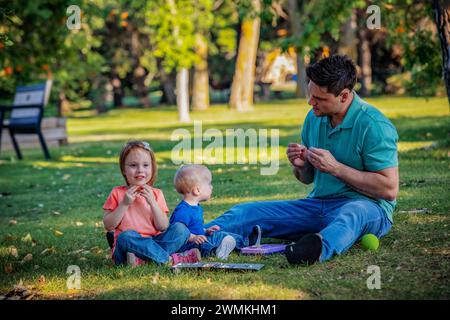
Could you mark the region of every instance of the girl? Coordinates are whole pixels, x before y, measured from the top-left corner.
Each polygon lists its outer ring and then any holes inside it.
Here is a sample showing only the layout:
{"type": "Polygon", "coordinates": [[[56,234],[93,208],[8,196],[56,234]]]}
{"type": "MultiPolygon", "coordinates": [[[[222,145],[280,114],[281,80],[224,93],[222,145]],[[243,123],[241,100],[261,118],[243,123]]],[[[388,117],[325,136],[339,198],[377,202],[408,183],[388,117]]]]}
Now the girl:
{"type": "Polygon", "coordinates": [[[120,155],[120,169],[127,185],[113,188],[103,207],[105,212],[103,221],[105,228],[109,231],[114,231],[114,241],[112,251],[112,258],[116,265],[124,264],[126,263],[135,266],[146,260],[151,260],[161,264],[165,263],[174,264],[181,262],[197,262],[201,259],[199,249],[192,249],[180,254],[175,252],[181,248],[187,241],[190,233],[185,225],[178,223],[169,226],[169,221],[167,215],[169,211],[166,204],[162,191],[153,187],[156,178],[157,170],[155,156],[148,143],[140,141],[129,141],[123,148],[120,155]]]}

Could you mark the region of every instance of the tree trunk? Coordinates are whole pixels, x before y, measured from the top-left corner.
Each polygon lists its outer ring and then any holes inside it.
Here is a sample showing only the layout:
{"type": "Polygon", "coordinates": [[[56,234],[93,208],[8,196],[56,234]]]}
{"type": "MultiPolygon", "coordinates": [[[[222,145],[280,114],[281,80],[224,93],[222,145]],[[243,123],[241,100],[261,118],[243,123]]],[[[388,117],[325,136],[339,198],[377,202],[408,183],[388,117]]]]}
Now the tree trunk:
{"type": "Polygon", "coordinates": [[[370,44],[368,38],[368,32],[365,26],[365,10],[359,10],[358,13],[359,26],[357,34],[358,36],[358,63],[360,67],[360,73],[361,85],[360,94],[363,96],[369,96],[371,91],[372,78],[371,55],[370,44]]]}
{"type": "Polygon", "coordinates": [[[113,93],[113,102],[114,108],[121,107],[123,106],[123,100],[124,94],[121,82],[121,81],[117,76],[112,79],[113,93]]]}
{"type": "Polygon", "coordinates": [[[64,92],[64,91],[61,90],[59,93],[58,99],[57,112],[58,117],[61,117],[66,115],[71,112],[70,104],[64,92]]]}
{"type": "Polygon", "coordinates": [[[339,44],[338,53],[340,54],[349,56],[353,61],[357,61],[358,54],[357,49],[357,36],[356,38],[357,23],[356,14],[354,10],[353,10],[350,16],[346,22],[343,27],[342,34],[339,44]]]}
{"type": "Polygon", "coordinates": [[[190,122],[189,111],[189,80],[188,82],[189,77],[188,68],[182,68],[177,72],[176,89],[177,103],[179,119],[180,122],[190,122]]]}
{"type": "Polygon", "coordinates": [[[443,60],[443,72],[445,84],[450,107],[450,0],[435,0],[434,3],[435,16],[435,20],[441,45],[442,56],[443,60]]]}
{"type": "MultiPolygon", "coordinates": [[[[296,85],[296,97],[301,98],[306,97],[306,75],[304,59],[303,54],[296,49],[297,74],[296,85]]],[[[299,8],[298,7],[298,0],[288,0],[288,8],[290,20],[290,25],[292,34],[296,38],[300,38],[302,31],[299,8]]]]}
{"type": "MultiPolygon", "coordinates": [[[[235,109],[238,111],[247,111],[252,109],[253,105],[254,80],[255,76],[255,67],[256,57],[259,39],[260,25],[260,20],[258,16],[256,18],[243,21],[242,26],[235,72],[233,79],[229,104],[231,109],[235,109]]],[[[253,8],[259,13],[261,6],[260,0],[252,0],[253,8]]]]}
{"type": "Polygon", "coordinates": [[[163,95],[161,101],[161,103],[166,103],[169,105],[174,105],[176,104],[175,83],[174,77],[169,74],[165,72],[160,59],[157,59],[157,64],[159,71],[161,86],[163,91],[163,95]]]}
{"type": "Polygon", "coordinates": [[[141,44],[139,40],[139,29],[133,29],[131,36],[131,49],[133,57],[134,63],[134,68],[132,76],[132,80],[133,84],[132,87],[134,96],[137,96],[141,105],[146,108],[151,107],[151,101],[148,96],[149,92],[148,88],[145,84],[145,81],[147,74],[146,70],[140,65],[139,57],[141,56],[141,44]]]}
{"type": "Polygon", "coordinates": [[[199,58],[199,61],[195,65],[193,84],[193,93],[192,100],[193,110],[204,110],[209,108],[209,80],[207,59],[207,55],[208,51],[207,42],[203,35],[197,33],[196,38],[196,52],[199,58]]]}
{"type": "Polygon", "coordinates": [[[145,86],[146,73],[145,69],[142,66],[138,65],[133,72],[133,77],[134,81],[133,88],[134,94],[138,97],[140,104],[141,105],[145,108],[147,108],[151,107],[151,101],[149,97],[149,91],[146,85],[145,86]]]}
{"type": "Polygon", "coordinates": [[[107,112],[107,103],[112,101],[112,88],[106,77],[100,75],[100,76],[95,77],[92,84],[90,96],[93,103],[94,104],[98,114],[101,114],[107,112]]]}

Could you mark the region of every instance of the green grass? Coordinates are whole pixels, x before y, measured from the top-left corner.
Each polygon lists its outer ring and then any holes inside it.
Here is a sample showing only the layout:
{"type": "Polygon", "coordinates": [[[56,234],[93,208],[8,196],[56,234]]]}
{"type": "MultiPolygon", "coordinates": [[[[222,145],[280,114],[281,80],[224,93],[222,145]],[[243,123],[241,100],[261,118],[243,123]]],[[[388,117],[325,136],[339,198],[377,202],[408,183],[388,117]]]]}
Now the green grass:
{"type": "MultiPolygon", "coordinates": [[[[159,165],[159,175],[156,186],[163,190],[169,206],[172,210],[180,199],[173,189],[172,180],[176,167],[171,161],[171,150],[178,142],[170,140],[171,133],[178,128],[192,129],[192,124],[179,125],[175,108],[115,110],[100,116],[82,115],[68,120],[69,145],[51,151],[53,159],[45,162],[39,149],[24,151],[24,161],[18,161],[10,150],[0,154],[0,293],[8,292],[16,283],[32,286],[39,299],[91,298],[103,299],[450,299],[450,223],[449,135],[450,121],[447,100],[443,98],[430,99],[382,97],[369,100],[386,114],[397,127],[400,138],[399,149],[401,185],[393,230],[382,240],[378,252],[364,252],[358,243],[346,253],[325,263],[306,267],[291,267],[281,255],[265,257],[243,257],[233,252],[229,261],[264,263],[265,267],[256,273],[210,272],[185,272],[175,276],[164,266],[151,264],[134,269],[112,266],[102,224],[102,206],[112,187],[123,183],[117,164],[117,156],[122,144],[129,138],[147,139],[156,151],[159,165]],[[81,290],[69,291],[66,286],[68,265],[77,265],[82,269],[81,290]],[[366,285],[369,265],[378,265],[381,271],[381,290],[369,290],[366,285]],[[399,212],[426,207],[432,213],[416,214],[399,212]],[[10,246],[17,248],[18,257],[11,255],[10,246]],[[33,255],[30,261],[21,261],[29,252],[33,255]],[[57,237],[55,230],[64,233],[57,237]],[[26,241],[28,233],[33,241],[26,241]]],[[[210,110],[190,114],[193,120],[203,120],[203,129],[216,128],[224,132],[226,128],[280,129],[280,169],[276,176],[261,176],[259,165],[209,165],[213,173],[214,198],[204,204],[206,221],[211,220],[235,204],[255,200],[304,198],[312,187],[299,184],[292,175],[284,153],[287,143],[299,140],[300,127],[309,108],[299,99],[257,105],[254,112],[241,114],[230,111],[224,106],[214,106],[210,110]]]]}

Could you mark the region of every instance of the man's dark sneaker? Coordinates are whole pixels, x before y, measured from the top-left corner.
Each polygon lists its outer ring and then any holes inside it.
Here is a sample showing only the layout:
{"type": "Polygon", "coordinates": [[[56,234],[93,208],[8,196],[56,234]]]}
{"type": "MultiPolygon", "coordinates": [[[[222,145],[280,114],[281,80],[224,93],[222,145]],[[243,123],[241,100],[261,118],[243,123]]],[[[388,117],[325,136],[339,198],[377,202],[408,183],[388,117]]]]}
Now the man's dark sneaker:
{"type": "Polygon", "coordinates": [[[249,246],[260,246],[261,243],[262,233],[261,227],[259,225],[255,225],[252,230],[251,234],[249,236],[249,246]]]}
{"type": "Polygon", "coordinates": [[[307,234],[301,238],[298,242],[287,246],[285,250],[285,254],[289,263],[294,264],[305,264],[309,265],[313,264],[319,260],[322,252],[322,236],[319,234],[307,234]]]}

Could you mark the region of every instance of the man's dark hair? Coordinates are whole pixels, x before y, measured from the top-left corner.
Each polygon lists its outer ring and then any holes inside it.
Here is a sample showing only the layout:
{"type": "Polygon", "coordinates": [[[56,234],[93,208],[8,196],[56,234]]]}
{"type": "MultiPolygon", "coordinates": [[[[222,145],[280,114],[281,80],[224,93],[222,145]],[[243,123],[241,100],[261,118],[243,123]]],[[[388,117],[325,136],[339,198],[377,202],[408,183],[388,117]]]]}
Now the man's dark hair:
{"type": "Polygon", "coordinates": [[[328,92],[337,96],[347,87],[350,91],[354,88],[356,81],[356,68],[354,63],[351,58],[345,55],[333,55],[310,65],[306,69],[307,78],[321,87],[326,87],[328,92]]]}

